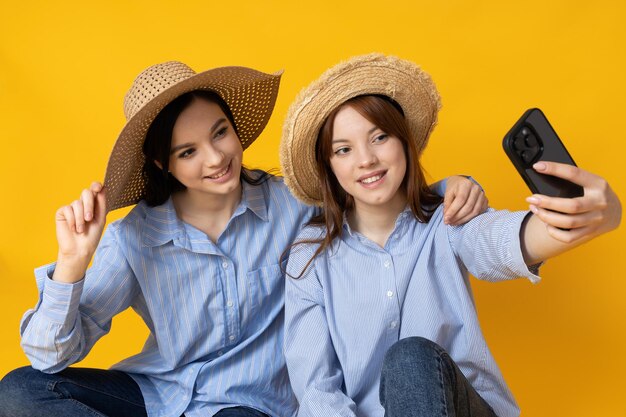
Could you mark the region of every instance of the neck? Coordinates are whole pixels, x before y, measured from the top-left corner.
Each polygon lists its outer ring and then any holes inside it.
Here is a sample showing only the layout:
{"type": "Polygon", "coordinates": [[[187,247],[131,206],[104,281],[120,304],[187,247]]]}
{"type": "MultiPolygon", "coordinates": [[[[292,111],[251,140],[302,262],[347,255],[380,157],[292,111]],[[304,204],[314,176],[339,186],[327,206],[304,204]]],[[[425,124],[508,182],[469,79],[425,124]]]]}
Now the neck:
{"type": "Polygon", "coordinates": [[[395,223],[399,215],[406,208],[406,198],[399,194],[401,198],[397,198],[384,205],[366,205],[355,203],[355,207],[348,215],[348,221],[352,229],[360,233],[380,246],[384,247],[395,226],[395,223]]]}
{"type": "Polygon", "coordinates": [[[213,242],[217,242],[217,240],[225,228],[242,198],[242,188],[241,184],[232,192],[226,195],[216,196],[203,193],[186,190],[181,191],[172,195],[173,202],[178,216],[185,222],[204,232],[213,242]]]}

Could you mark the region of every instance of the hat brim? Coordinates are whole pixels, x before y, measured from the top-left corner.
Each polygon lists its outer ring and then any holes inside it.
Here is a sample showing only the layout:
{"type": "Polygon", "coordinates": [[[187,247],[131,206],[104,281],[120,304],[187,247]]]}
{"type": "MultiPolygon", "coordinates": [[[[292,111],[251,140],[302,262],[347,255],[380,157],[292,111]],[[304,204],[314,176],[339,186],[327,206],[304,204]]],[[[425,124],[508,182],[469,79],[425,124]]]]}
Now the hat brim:
{"type": "Polygon", "coordinates": [[[436,124],[438,112],[441,106],[440,97],[430,76],[418,66],[410,62],[381,54],[370,54],[353,58],[328,70],[318,79],[302,90],[290,108],[283,127],[283,132],[280,148],[280,159],[286,184],[294,196],[307,204],[322,206],[321,186],[315,159],[315,147],[319,132],[324,122],[332,111],[349,99],[364,95],[384,95],[394,100],[402,109],[420,154],[426,145],[430,134],[436,124]]]}
{"type": "Polygon", "coordinates": [[[217,93],[226,103],[231,110],[242,146],[245,150],[260,134],[270,119],[277,97],[282,71],[272,74],[268,74],[245,67],[231,66],[211,69],[188,78],[163,91],[147,103],[128,120],[115,143],[108,161],[104,184],[107,190],[107,211],[135,204],[145,197],[145,181],[143,173],[144,157],[142,149],[146,133],[151,124],[162,109],[175,99],[186,93],[197,90],[208,90],[217,93]]]}

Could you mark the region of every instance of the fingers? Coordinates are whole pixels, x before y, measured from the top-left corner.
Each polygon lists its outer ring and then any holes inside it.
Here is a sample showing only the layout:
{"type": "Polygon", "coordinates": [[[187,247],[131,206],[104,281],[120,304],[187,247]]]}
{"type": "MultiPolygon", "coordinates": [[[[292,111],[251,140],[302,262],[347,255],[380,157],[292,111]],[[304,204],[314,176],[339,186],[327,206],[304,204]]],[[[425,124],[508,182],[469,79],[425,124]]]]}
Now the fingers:
{"type": "Polygon", "coordinates": [[[541,161],[534,164],[533,167],[537,172],[562,178],[584,187],[590,187],[596,185],[601,181],[605,181],[602,178],[582,169],[572,165],[547,161],[541,161]]]}
{"type": "Polygon", "coordinates": [[[74,213],[71,206],[63,206],[57,210],[55,217],[57,223],[64,223],[68,229],[72,231],[76,231],[75,220],[74,213]]]}
{"type": "Polygon", "coordinates": [[[603,218],[602,213],[595,211],[590,211],[577,214],[567,214],[539,208],[531,204],[529,209],[545,223],[556,228],[571,230],[574,229],[578,229],[589,226],[595,226],[602,222],[603,218]]]}
{"type": "Polygon", "coordinates": [[[545,225],[549,235],[555,239],[564,243],[569,244],[573,243],[580,240],[588,238],[591,233],[593,232],[593,228],[589,226],[575,229],[567,230],[560,229],[550,225],[545,225]]]}
{"type": "Polygon", "coordinates": [[[84,232],[89,222],[96,219],[98,223],[103,222],[106,214],[106,199],[104,190],[102,184],[95,182],[89,188],[82,191],[79,199],[74,201],[68,205],[57,210],[56,217],[57,222],[64,222],[68,229],[79,234],[84,232]]]}
{"type": "Polygon", "coordinates": [[[463,206],[468,198],[470,194],[469,190],[461,188],[462,189],[450,189],[446,191],[446,195],[444,199],[444,223],[449,224],[456,216],[458,212],[463,206]]]}
{"type": "Polygon", "coordinates": [[[91,221],[94,216],[94,210],[98,195],[103,189],[102,184],[98,182],[93,182],[89,189],[85,189],[81,194],[81,199],[83,203],[84,211],[84,221],[91,221]]]}
{"type": "Polygon", "coordinates": [[[100,184],[100,189],[96,196],[95,219],[98,223],[104,223],[106,218],[106,191],[100,184]]]}
{"type": "Polygon", "coordinates": [[[484,207],[486,199],[484,196],[484,192],[477,186],[471,188],[470,194],[462,207],[458,211],[455,216],[451,219],[450,224],[462,224],[470,220],[484,211],[483,207],[484,207]]]}
{"type": "Polygon", "coordinates": [[[455,225],[465,223],[486,210],[488,205],[488,201],[482,189],[477,184],[467,179],[465,179],[456,185],[446,190],[446,194],[444,202],[444,224],[455,225]]]}
{"type": "Polygon", "coordinates": [[[544,209],[556,211],[563,213],[574,214],[582,213],[590,211],[596,206],[596,202],[587,196],[572,198],[568,198],[550,197],[542,195],[534,195],[527,198],[526,201],[531,204],[544,209]]]}
{"type": "Polygon", "coordinates": [[[73,212],[75,224],[75,231],[80,234],[84,231],[85,221],[83,200],[76,200],[71,203],[71,208],[73,212]]]}

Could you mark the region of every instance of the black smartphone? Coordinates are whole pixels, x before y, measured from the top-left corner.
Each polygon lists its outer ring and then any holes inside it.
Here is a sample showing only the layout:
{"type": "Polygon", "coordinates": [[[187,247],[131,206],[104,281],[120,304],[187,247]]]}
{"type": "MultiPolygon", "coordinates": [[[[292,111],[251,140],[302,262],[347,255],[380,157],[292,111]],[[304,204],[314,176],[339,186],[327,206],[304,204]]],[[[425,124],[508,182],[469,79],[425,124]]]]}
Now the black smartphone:
{"type": "Polygon", "coordinates": [[[551,125],[541,110],[537,108],[533,108],[526,111],[505,136],[503,142],[503,148],[517,170],[532,192],[549,196],[570,198],[582,196],[584,192],[582,187],[569,181],[552,176],[538,173],[531,167],[535,163],[541,161],[550,161],[564,163],[577,166],[551,125]]]}

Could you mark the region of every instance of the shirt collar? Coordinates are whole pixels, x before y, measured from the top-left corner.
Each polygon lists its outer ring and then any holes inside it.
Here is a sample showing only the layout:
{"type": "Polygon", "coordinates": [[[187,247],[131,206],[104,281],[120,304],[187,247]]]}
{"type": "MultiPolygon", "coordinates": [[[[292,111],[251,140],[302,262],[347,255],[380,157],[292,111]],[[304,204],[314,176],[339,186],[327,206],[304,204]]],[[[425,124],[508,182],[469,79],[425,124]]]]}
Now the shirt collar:
{"type": "MultiPolygon", "coordinates": [[[[412,212],[410,206],[407,205],[403,211],[399,214],[395,222],[394,231],[398,230],[402,226],[406,224],[406,220],[412,218],[412,212]]],[[[350,237],[355,237],[355,235],[359,235],[358,232],[352,230],[347,218],[347,212],[344,211],[343,216],[343,229],[347,232],[350,237]]]]}
{"type": "MultiPolygon", "coordinates": [[[[185,234],[185,229],[182,220],[177,217],[176,211],[171,196],[164,204],[154,207],[146,207],[146,216],[145,220],[146,226],[143,233],[143,241],[144,245],[151,247],[159,246],[181,237],[185,234]]],[[[242,180],[242,198],[232,217],[236,217],[244,213],[249,210],[257,216],[262,221],[268,221],[266,196],[262,185],[252,185],[242,180]]]]}

